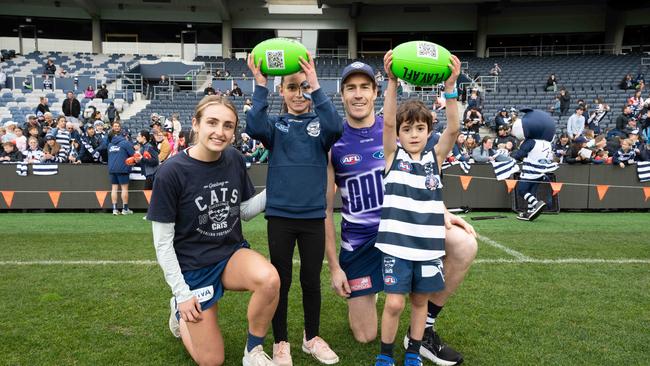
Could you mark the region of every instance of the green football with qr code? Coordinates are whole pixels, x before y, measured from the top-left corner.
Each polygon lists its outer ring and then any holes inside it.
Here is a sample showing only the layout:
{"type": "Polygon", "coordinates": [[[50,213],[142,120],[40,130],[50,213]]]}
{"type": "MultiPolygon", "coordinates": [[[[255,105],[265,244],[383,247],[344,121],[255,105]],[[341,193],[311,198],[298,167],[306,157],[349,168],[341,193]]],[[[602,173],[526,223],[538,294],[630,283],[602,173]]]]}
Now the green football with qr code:
{"type": "Polygon", "coordinates": [[[449,51],[443,47],[434,43],[425,41],[411,41],[399,45],[393,49],[393,57],[391,70],[396,77],[416,86],[426,86],[435,85],[443,82],[448,79],[451,74],[451,70],[448,66],[451,62],[451,55],[449,51]]]}
{"type": "Polygon", "coordinates": [[[262,73],[267,75],[280,76],[292,74],[302,70],[298,59],[301,57],[308,61],[308,52],[304,45],[297,41],[285,38],[272,38],[264,41],[255,46],[252,51],[254,56],[256,66],[262,59],[261,68],[262,73]]]}

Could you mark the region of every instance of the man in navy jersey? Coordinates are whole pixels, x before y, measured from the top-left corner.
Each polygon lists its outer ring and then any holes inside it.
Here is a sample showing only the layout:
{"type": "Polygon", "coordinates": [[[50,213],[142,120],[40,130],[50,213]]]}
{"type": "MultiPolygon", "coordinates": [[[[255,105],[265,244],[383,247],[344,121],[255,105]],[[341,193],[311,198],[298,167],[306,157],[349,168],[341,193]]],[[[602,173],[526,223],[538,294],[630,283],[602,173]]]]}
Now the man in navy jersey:
{"type": "MultiPolygon", "coordinates": [[[[326,231],[326,252],[332,279],[332,286],[337,294],[348,299],[348,311],[350,326],[356,340],[365,343],[375,340],[377,332],[376,294],[383,290],[381,252],[374,247],[379,224],[384,194],[382,176],[385,167],[382,138],[383,118],[374,114],[377,87],[372,67],[361,62],[353,62],[342,71],[341,92],[346,114],[343,135],[331,149],[328,170],[328,181],[326,231]],[[341,247],[340,256],[336,256],[336,232],[332,216],[334,203],[335,185],[340,191],[342,199],[341,247]]],[[[448,299],[462,281],[476,255],[477,245],[473,228],[462,219],[446,212],[445,217],[447,254],[444,261],[446,287],[443,291],[433,294],[429,301],[427,323],[420,353],[438,365],[454,365],[463,362],[463,356],[442,342],[433,327],[436,317],[448,299]]]]}

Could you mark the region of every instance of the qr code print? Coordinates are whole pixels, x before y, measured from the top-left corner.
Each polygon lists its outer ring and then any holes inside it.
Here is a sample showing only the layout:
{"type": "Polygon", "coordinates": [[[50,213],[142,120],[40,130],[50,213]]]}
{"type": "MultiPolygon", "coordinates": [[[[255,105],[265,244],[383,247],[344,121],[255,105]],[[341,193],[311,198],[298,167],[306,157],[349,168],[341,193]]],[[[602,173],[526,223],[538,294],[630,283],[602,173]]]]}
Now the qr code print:
{"type": "Polygon", "coordinates": [[[284,51],[282,50],[275,50],[271,51],[267,51],[266,54],[266,61],[268,69],[284,69],[285,67],[284,56],[284,51]]]}
{"type": "Polygon", "coordinates": [[[429,58],[436,59],[438,58],[437,51],[437,46],[433,44],[429,43],[428,43],[421,42],[417,43],[417,56],[420,57],[425,57],[429,58]]]}

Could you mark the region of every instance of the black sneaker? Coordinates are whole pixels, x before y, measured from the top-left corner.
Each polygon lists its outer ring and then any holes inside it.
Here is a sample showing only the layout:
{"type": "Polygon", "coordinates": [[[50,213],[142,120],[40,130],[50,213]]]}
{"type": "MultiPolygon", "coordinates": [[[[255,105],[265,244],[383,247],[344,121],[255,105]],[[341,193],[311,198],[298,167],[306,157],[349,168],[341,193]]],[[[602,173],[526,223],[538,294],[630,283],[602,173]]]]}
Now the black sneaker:
{"type": "Polygon", "coordinates": [[[526,221],[530,221],[529,214],[529,213],[525,211],[523,212],[519,212],[516,217],[519,220],[526,221]]]}
{"type": "MultiPolygon", "coordinates": [[[[420,355],[425,358],[430,360],[435,364],[441,366],[449,366],[458,365],[463,362],[463,356],[459,353],[444,343],[442,341],[438,335],[432,327],[426,327],[424,333],[422,344],[420,350],[420,355]]],[[[404,347],[408,348],[408,333],[404,340],[404,347]]]]}
{"type": "Polygon", "coordinates": [[[542,201],[538,201],[537,203],[532,209],[529,213],[529,221],[533,221],[534,220],[541,214],[542,210],[546,205],[546,203],[542,201]]]}

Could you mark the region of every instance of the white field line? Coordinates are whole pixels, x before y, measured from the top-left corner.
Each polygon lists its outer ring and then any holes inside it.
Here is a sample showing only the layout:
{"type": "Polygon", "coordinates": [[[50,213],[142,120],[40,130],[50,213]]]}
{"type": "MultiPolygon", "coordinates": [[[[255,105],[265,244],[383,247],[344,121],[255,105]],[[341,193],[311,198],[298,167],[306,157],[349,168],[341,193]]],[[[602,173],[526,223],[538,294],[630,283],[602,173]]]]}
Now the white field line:
{"type": "Polygon", "coordinates": [[[500,250],[514,257],[520,261],[529,261],[533,259],[527,256],[522,253],[507,247],[483,235],[479,235],[478,239],[483,242],[500,250]]]}
{"type": "MultiPolygon", "coordinates": [[[[551,264],[555,265],[558,264],[650,264],[650,259],[621,258],[619,259],[582,258],[546,259],[535,259],[526,257],[526,259],[492,258],[475,260],[473,264],[540,264],[544,265],[551,264]]],[[[30,260],[26,261],[0,261],[0,266],[24,266],[83,265],[93,266],[102,265],[158,265],[157,261],[149,260],[30,260]]],[[[293,260],[293,264],[299,264],[300,260],[293,260]]]]}

